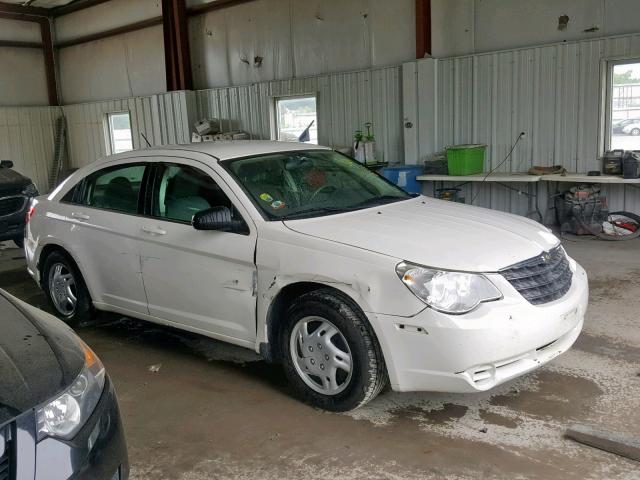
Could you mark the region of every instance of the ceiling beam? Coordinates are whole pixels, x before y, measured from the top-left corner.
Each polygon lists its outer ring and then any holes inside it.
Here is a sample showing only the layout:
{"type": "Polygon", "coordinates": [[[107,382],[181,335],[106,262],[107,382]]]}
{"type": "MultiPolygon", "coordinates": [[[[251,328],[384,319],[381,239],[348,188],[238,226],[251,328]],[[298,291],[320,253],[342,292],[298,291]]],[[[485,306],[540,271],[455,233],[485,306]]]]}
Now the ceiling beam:
{"type": "Polygon", "coordinates": [[[53,8],[50,11],[50,15],[54,17],[65,15],[81,10],[95,6],[109,1],[111,0],[75,0],[68,4],[53,8]]]}
{"type": "Polygon", "coordinates": [[[50,13],[49,9],[40,7],[25,6],[21,5],[5,3],[6,2],[0,2],[0,13],[9,13],[30,16],[48,17],[50,13]]]}
{"type": "Polygon", "coordinates": [[[63,48],[90,42],[143,29],[162,24],[164,19],[161,17],[155,17],[150,19],[144,20],[105,31],[95,33],[64,41],[58,42],[54,45],[57,48],[63,48]]]}
{"type": "Polygon", "coordinates": [[[431,12],[431,0],[416,0],[415,5],[416,31],[416,57],[418,60],[427,56],[431,56],[432,50],[431,12]]]}
{"type": "Polygon", "coordinates": [[[217,0],[211,2],[195,6],[188,9],[188,15],[191,16],[203,14],[208,12],[222,9],[242,4],[251,2],[256,0],[217,0]]]}
{"type": "Polygon", "coordinates": [[[0,19],[4,19],[29,22],[38,22],[47,17],[29,15],[17,13],[7,12],[0,11],[0,19]]]}
{"type": "Polygon", "coordinates": [[[28,48],[39,49],[43,48],[43,44],[39,42],[16,41],[8,40],[0,40],[0,47],[23,48],[28,48]]]}

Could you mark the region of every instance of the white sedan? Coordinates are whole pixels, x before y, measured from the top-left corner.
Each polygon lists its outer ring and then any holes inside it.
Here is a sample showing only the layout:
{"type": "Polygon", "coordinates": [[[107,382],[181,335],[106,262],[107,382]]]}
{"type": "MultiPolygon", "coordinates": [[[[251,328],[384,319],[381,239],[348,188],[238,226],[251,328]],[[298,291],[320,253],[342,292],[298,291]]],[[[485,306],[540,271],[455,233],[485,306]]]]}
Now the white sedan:
{"type": "Polygon", "coordinates": [[[198,333],[255,350],[268,360],[281,362],[296,394],[310,403],[334,411],[354,409],[374,398],[389,382],[395,391],[481,392],[539,367],[568,349],[580,333],[589,295],[586,272],[564,251],[557,238],[544,226],[519,216],[409,194],[349,158],[324,147],[276,142],[253,141],[172,146],[125,153],[100,160],[77,171],[50,195],[33,200],[25,247],[30,275],[43,287],[59,316],[72,324],[91,315],[93,309],[109,311],[198,333]]]}

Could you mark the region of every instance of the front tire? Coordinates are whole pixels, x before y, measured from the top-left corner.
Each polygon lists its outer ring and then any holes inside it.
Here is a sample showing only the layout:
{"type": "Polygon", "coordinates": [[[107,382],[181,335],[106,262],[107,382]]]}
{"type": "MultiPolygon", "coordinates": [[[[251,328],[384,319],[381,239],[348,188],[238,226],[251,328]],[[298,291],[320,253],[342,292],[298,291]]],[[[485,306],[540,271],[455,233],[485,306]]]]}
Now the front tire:
{"type": "Polygon", "coordinates": [[[296,395],[304,401],[318,407],[331,411],[339,412],[353,410],[365,404],[377,396],[387,383],[387,374],[382,353],[376,337],[366,317],[354,303],[342,293],[327,289],[322,289],[302,295],[289,308],[280,339],[285,373],[296,395]]]}
{"type": "Polygon", "coordinates": [[[73,261],[59,251],[52,253],[45,259],[42,271],[43,287],[50,305],[58,317],[71,326],[75,326],[80,322],[90,319],[93,311],[91,298],[81,274],[73,261]]]}

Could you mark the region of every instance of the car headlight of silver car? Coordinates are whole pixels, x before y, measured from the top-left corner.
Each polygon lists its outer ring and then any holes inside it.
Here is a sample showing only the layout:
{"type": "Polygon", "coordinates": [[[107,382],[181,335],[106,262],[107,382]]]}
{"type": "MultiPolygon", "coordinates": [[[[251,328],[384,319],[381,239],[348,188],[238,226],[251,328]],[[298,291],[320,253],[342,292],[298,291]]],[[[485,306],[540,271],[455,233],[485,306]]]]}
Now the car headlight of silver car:
{"type": "Polygon", "coordinates": [[[36,186],[32,183],[24,187],[24,188],[21,193],[26,196],[29,197],[33,197],[38,196],[38,191],[36,186]]]}
{"type": "Polygon", "coordinates": [[[402,262],[396,266],[396,272],[401,280],[415,296],[432,308],[445,313],[456,314],[468,313],[477,307],[480,303],[498,300],[502,298],[502,294],[491,281],[481,274],[477,274],[433,269],[406,262],[402,262]]]}
{"type": "Polygon", "coordinates": [[[85,363],[83,369],[70,386],[54,399],[36,410],[38,441],[48,436],[60,438],[66,440],[72,439],[84,425],[95,409],[101,397],[105,382],[105,368],[99,359],[89,347],[82,343],[85,359],[85,363]]]}

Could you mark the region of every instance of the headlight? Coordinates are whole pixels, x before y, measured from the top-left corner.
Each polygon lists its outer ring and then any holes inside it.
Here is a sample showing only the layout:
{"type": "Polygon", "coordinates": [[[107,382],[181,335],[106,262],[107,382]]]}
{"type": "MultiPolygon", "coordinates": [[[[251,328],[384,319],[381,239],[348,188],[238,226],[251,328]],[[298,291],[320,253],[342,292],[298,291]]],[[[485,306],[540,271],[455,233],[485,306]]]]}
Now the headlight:
{"type": "Polygon", "coordinates": [[[39,196],[38,195],[38,191],[36,187],[33,183],[31,183],[24,188],[21,193],[26,196],[31,197],[39,196]]]}
{"type": "Polygon", "coordinates": [[[412,293],[425,303],[436,310],[447,313],[456,314],[466,313],[476,308],[480,303],[502,299],[501,293],[484,275],[432,269],[404,262],[400,262],[395,269],[399,277],[412,293]]]}
{"type": "Polygon", "coordinates": [[[83,369],[71,385],[61,394],[56,398],[37,410],[37,425],[38,441],[48,436],[56,437],[68,440],[74,437],[92,413],[101,397],[105,381],[105,369],[101,362],[95,354],[89,347],[82,343],[85,357],[85,364],[83,369]]]}

